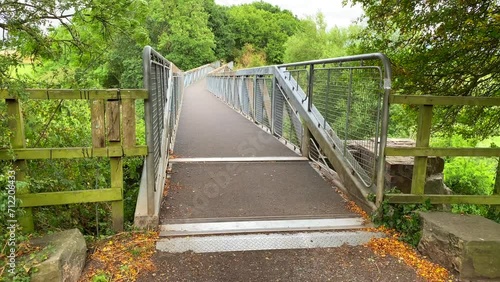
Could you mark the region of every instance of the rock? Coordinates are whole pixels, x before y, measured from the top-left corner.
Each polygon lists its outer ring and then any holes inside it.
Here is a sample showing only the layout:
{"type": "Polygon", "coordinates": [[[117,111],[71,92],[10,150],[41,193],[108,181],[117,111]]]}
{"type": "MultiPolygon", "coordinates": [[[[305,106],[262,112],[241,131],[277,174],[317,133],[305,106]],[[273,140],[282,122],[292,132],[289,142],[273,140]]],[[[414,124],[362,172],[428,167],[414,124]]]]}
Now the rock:
{"type": "MultiPolygon", "coordinates": [[[[403,193],[410,193],[413,173],[414,157],[400,156],[387,156],[385,165],[386,169],[385,180],[385,184],[386,190],[396,188],[403,193]]],[[[348,140],[348,146],[350,151],[358,162],[369,168],[374,167],[376,158],[374,152],[375,146],[373,140],[348,140]]],[[[439,183],[442,179],[442,174],[444,167],[444,159],[437,157],[428,157],[427,172],[427,181],[431,181],[431,184],[426,184],[426,194],[428,189],[435,190],[432,194],[449,194],[443,183],[439,183]],[[440,185],[441,189],[437,189],[440,185]],[[441,175],[441,180],[439,178],[441,175]]],[[[387,140],[387,146],[392,147],[415,147],[415,141],[411,139],[399,138],[391,138],[387,140]]]]}
{"type": "Polygon", "coordinates": [[[461,215],[443,212],[420,212],[423,223],[423,228],[422,237],[418,246],[418,250],[433,261],[447,268],[458,272],[461,280],[483,280],[488,281],[493,280],[500,281],[500,224],[482,217],[473,215],[461,215]]]}
{"type": "Polygon", "coordinates": [[[426,179],[425,188],[424,187],[425,193],[426,194],[440,194],[449,195],[453,194],[452,190],[447,187],[444,183],[444,175],[441,173],[437,173],[439,174],[434,174],[430,176],[426,179]]]}
{"type": "Polygon", "coordinates": [[[72,229],[52,234],[33,240],[32,245],[44,247],[50,244],[54,248],[53,252],[49,255],[48,259],[35,266],[39,270],[31,275],[31,282],[43,282],[48,281],[57,282],[61,281],[68,282],[76,282],[80,277],[82,271],[85,264],[87,248],[85,240],[81,232],[77,229],[72,229]]]}

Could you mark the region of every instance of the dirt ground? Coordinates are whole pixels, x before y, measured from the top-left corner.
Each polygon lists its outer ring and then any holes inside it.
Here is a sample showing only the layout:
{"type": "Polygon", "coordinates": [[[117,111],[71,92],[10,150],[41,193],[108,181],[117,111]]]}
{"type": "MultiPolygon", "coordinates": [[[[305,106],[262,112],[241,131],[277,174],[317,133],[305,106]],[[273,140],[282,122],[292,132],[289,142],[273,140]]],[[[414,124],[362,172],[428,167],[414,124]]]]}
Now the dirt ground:
{"type": "Polygon", "coordinates": [[[349,246],[334,248],[287,250],[211,253],[200,254],[192,253],[173,254],[157,252],[153,255],[152,260],[156,266],[156,271],[140,274],[137,281],[259,281],[392,281],[426,281],[418,276],[414,270],[397,259],[390,256],[379,256],[372,252],[369,248],[361,246],[354,247],[349,246]]]}

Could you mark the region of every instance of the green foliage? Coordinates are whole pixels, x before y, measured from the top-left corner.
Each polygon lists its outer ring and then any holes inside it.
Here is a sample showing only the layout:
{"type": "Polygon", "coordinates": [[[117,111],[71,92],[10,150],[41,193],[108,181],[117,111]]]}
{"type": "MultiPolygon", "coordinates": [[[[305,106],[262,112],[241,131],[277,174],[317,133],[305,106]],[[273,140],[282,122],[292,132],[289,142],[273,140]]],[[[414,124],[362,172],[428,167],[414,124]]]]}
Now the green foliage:
{"type": "MultiPolygon", "coordinates": [[[[499,2],[495,0],[473,1],[403,1],[351,0],[352,4],[361,4],[364,9],[368,26],[360,35],[365,51],[385,52],[393,62],[394,72],[393,88],[397,93],[415,95],[467,96],[486,97],[500,97],[500,74],[498,70],[500,66],[500,31],[499,2]]],[[[455,133],[470,137],[486,137],[500,133],[499,113],[498,109],[485,107],[455,107],[437,107],[435,113],[437,117],[435,127],[444,133],[455,133]]]]}
{"type": "MultiPolygon", "coordinates": [[[[496,170],[498,162],[496,158],[474,157],[446,157],[445,161],[444,176],[445,184],[457,194],[472,195],[492,195],[494,186],[496,170]]],[[[454,135],[450,137],[436,137],[432,139],[431,145],[435,147],[475,147],[479,141],[472,139],[466,139],[458,135],[454,135]]]]}
{"type": "Polygon", "coordinates": [[[232,6],[228,11],[228,15],[232,36],[234,39],[236,50],[242,50],[246,44],[250,44],[258,51],[264,51],[267,64],[277,64],[283,62],[284,51],[283,47],[289,36],[293,35],[298,27],[299,21],[290,11],[282,10],[278,7],[262,2],[255,2],[251,4],[245,4],[237,6],[232,6]]]}
{"type": "Polygon", "coordinates": [[[109,43],[119,34],[125,34],[143,45],[147,36],[140,22],[147,13],[145,2],[141,1],[127,0],[112,1],[108,0],[95,0],[84,2],[74,0],[62,1],[47,0],[39,1],[27,0],[29,1],[9,1],[0,6],[0,11],[4,20],[0,23],[0,27],[8,32],[8,36],[1,41],[1,49],[8,51],[8,56],[0,55],[0,63],[1,75],[0,86],[4,88],[14,82],[20,76],[8,74],[2,66],[6,65],[10,69],[19,67],[24,58],[30,58],[37,64],[55,63],[58,67],[53,67],[41,73],[53,72],[62,73],[51,86],[63,87],[95,87],[101,84],[105,73],[101,68],[105,61],[109,43]]]}
{"type": "Polygon", "coordinates": [[[239,68],[248,68],[262,66],[266,64],[266,56],[264,52],[255,50],[255,49],[252,45],[248,44],[246,44],[243,48],[241,52],[241,55],[237,58],[236,62],[239,68]]]}
{"type": "Polygon", "coordinates": [[[398,138],[411,138],[415,139],[416,134],[416,130],[417,122],[416,124],[417,116],[417,112],[416,108],[412,108],[407,105],[391,105],[389,111],[390,117],[388,129],[388,136],[398,138]]]}
{"type": "MultiPolygon", "coordinates": [[[[445,183],[455,194],[470,195],[490,195],[494,193],[494,187],[496,179],[496,173],[498,166],[498,158],[474,157],[445,157],[444,178],[445,183]]],[[[497,138],[487,139],[480,142],[474,139],[466,139],[458,135],[437,137],[432,139],[431,145],[435,147],[483,147],[497,138]]],[[[451,206],[451,211],[455,213],[471,214],[480,215],[498,222],[500,222],[500,214],[496,207],[484,205],[460,204],[456,204],[451,206]]]]}
{"type": "Polygon", "coordinates": [[[193,0],[171,1],[165,1],[153,0],[150,2],[151,8],[151,17],[148,21],[148,25],[151,29],[150,37],[153,45],[160,53],[173,62],[179,67],[186,70],[211,62],[215,60],[215,55],[213,50],[216,46],[214,40],[214,35],[208,25],[209,16],[205,9],[203,1],[193,0]]]}
{"type": "Polygon", "coordinates": [[[106,282],[110,281],[110,280],[109,276],[105,273],[101,273],[94,275],[92,278],[92,282],[106,282]]]}
{"type": "Polygon", "coordinates": [[[234,53],[235,46],[234,37],[231,31],[230,23],[229,19],[228,12],[229,7],[215,4],[214,0],[204,0],[205,7],[205,11],[209,14],[208,21],[208,26],[212,32],[214,36],[215,47],[214,50],[215,56],[219,59],[223,59],[229,62],[235,60],[234,53]]]}
{"type": "MultiPolygon", "coordinates": [[[[379,209],[372,218],[373,222],[378,226],[384,226],[384,227],[396,230],[400,235],[401,240],[413,246],[416,246],[420,240],[421,236],[421,220],[418,214],[419,211],[429,211],[432,207],[429,202],[422,204],[391,204],[386,201],[384,201],[379,209]]],[[[392,194],[398,191],[391,191],[392,194]]]]}
{"type": "Polygon", "coordinates": [[[458,194],[479,195],[491,195],[493,191],[494,178],[496,170],[497,163],[494,159],[488,158],[457,157],[447,161],[444,171],[446,185],[458,194]]]}
{"type": "Polygon", "coordinates": [[[125,158],[124,165],[124,172],[126,172],[124,175],[124,218],[126,223],[132,224],[134,220],[134,216],[137,199],[139,191],[141,177],[143,168],[144,158],[142,157],[129,157],[125,158]]]}
{"type": "Polygon", "coordinates": [[[313,18],[310,17],[305,20],[301,21],[300,26],[298,31],[288,39],[284,46],[285,47],[284,62],[293,62],[302,61],[325,58],[340,57],[357,53],[357,41],[355,38],[362,29],[358,26],[353,25],[347,28],[341,28],[335,27],[327,31],[324,15],[320,12],[313,18]]]}
{"type": "MultiPolygon", "coordinates": [[[[7,191],[8,183],[8,171],[12,170],[12,163],[8,162],[0,163],[0,212],[0,230],[2,230],[0,237],[3,247],[0,251],[0,271],[1,269],[0,281],[6,281],[10,280],[21,281],[29,281],[29,272],[36,261],[40,261],[40,255],[35,256],[28,258],[24,258],[17,262],[14,275],[11,274],[6,270],[10,268],[7,264],[8,260],[7,256],[10,254],[10,248],[15,247],[16,252],[30,239],[26,234],[23,234],[21,229],[16,224],[15,231],[16,236],[13,241],[9,241],[10,237],[10,231],[8,228],[11,224],[7,221],[11,219],[8,212],[8,207],[12,205],[12,198],[9,198],[9,195],[7,191]]],[[[17,207],[16,210],[18,216],[22,214],[23,210],[17,207]]],[[[16,199],[15,204],[18,207],[19,205],[19,199],[16,199]]],[[[15,184],[19,185],[20,183],[15,184]]]]}

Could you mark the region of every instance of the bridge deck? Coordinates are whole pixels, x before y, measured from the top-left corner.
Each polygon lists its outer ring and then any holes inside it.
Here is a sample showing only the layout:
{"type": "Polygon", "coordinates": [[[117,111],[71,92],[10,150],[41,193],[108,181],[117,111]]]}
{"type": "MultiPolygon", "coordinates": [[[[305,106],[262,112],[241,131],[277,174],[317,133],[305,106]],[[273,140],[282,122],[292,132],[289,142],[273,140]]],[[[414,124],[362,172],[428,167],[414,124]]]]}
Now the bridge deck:
{"type": "MultiPolygon", "coordinates": [[[[251,162],[177,163],[173,164],[170,188],[161,208],[160,221],[165,223],[177,220],[195,219],[277,217],[353,217],[357,216],[346,209],[343,200],[334,190],[310,165],[306,160],[293,162],[251,162]]],[[[186,89],[175,144],[174,153],[177,157],[188,158],[213,157],[297,157],[298,155],[275,138],[230,108],[207,91],[204,80],[186,89]]]]}

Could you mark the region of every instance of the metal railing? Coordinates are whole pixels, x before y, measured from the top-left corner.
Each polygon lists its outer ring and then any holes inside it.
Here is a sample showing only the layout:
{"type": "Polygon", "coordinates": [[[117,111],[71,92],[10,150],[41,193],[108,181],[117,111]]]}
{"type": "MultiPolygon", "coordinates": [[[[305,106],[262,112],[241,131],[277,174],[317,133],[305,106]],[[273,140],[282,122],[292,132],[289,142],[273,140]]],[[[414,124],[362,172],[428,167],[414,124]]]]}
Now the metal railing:
{"type": "Polygon", "coordinates": [[[187,87],[205,77],[209,73],[217,68],[221,65],[219,61],[213,63],[204,65],[194,69],[187,71],[183,73],[184,77],[184,87],[187,87]]]}
{"type": "Polygon", "coordinates": [[[370,186],[374,183],[376,175],[376,159],[378,155],[381,124],[381,117],[383,90],[383,71],[381,67],[376,65],[364,65],[368,62],[363,60],[346,62],[333,62],[328,60],[318,63],[302,63],[282,66],[287,79],[291,81],[295,88],[303,89],[304,94],[303,101],[308,100],[308,110],[314,114],[322,122],[320,126],[327,131],[328,136],[335,145],[338,153],[342,155],[355,172],[366,187],[370,186]]]}
{"type": "MultiPolygon", "coordinates": [[[[385,55],[377,53],[346,57],[295,63],[240,70],[235,72],[214,73],[208,74],[208,87],[210,91],[241,113],[256,122],[268,128],[271,132],[304,151],[310,145],[309,130],[319,143],[320,149],[326,151],[334,151],[350,169],[345,174],[355,174],[363,189],[369,188],[377,194],[377,204],[382,200],[384,183],[384,151],[387,137],[388,99],[391,88],[391,71],[390,62],[385,55]]],[[[339,170],[335,161],[331,161],[335,170],[339,170]]]]}
{"type": "Polygon", "coordinates": [[[209,91],[246,117],[257,123],[284,140],[288,144],[292,145],[297,150],[300,148],[302,139],[302,125],[296,110],[292,107],[283,91],[272,75],[249,74],[245,75],[238,75],[234,73],[210,73],[207,84],[209,91]]]}
{"type": "MultiPolygon", "coordinates": [[[[159,212],[159,203],[165,182],[169,156],[172,149],[179,116],[184,88],[189,86],[204,77],[211,71],[220,66],[219,62],[208,64],[186,72],[183,72],[173,64],[149,46],[146,46],[143,51],[144,88],[148,90],[148,98],[145,102],[146,141],[148,146],[148,152],[142,178],[146,180],[141,182],[141,190],[146,190],[147,208],[147,212],[141,213],[147,217],[151,217],[159,212]]],[[[138,207],[142,204],[138,202],[138,207]]]]}

